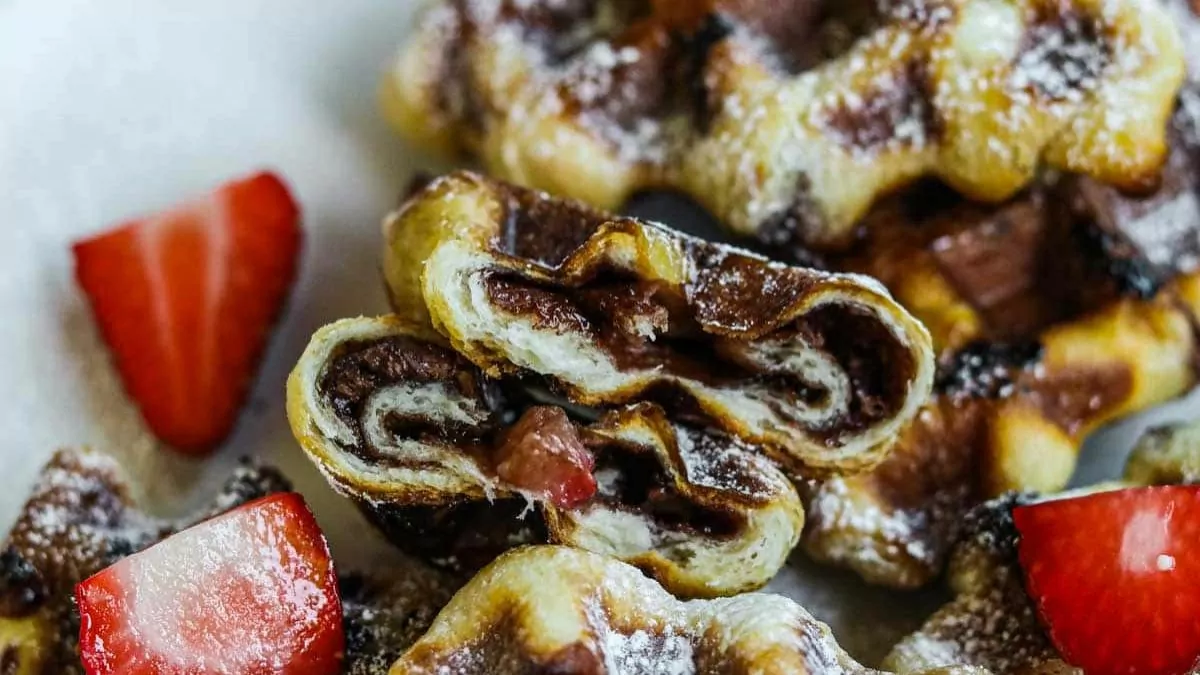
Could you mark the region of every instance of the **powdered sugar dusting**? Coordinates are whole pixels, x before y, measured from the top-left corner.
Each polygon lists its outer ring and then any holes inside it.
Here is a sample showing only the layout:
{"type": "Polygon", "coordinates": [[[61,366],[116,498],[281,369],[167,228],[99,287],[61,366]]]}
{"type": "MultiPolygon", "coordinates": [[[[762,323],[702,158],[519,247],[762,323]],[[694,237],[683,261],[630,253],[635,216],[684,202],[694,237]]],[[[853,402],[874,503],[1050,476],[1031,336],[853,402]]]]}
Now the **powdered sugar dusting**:
{"type": "Polygon", "coordinates": [[[677,444],[686,480],[696,485],[733,493],[753,499],[767,499],[782,487],[767,482],[774,471],[758,456],[758,452],[735,438],[713,431],[702,432],[688,427],[676,426],[677,444]]]}
{"type": "MultiPolygon", "coordinates": [[[[516,45],[495,45],[466,56],[478,69],[475,84],[504,123],[487,127],[502,138],[480,140],[480,147],[503,149],[494,169],[524,181],[572,191],[558,169],[578,171],[579,154],[596,155],[596,168],[616,190],[668,185],[690,192],[738,233],[776,235],[778,221],[804,244],[845,239],[856,220],[879,194],[926,174],[936,173],[961,186],[977,185],[981,194],[1010,194],[1032,179],[1043,154],[1058,167],[1098,175],[1151,171],[1159,158],[1145,145],[1128,139],[1153,137],[1155,113],[1175,95],[1167,73],[1178,66],[1170,38],[1156,28],[1158,7],[1125,0],[1090,3],[1012,3],[903,0],[881,3],[880,21],[837,57],[799,74],[787,71],[765,33],[732,13],[723,24],[698,26],[686,11],[640,17],[635,30],[620,9],[597,12],[612,19],[596,30],[557,29],[572,36],[573,51],[560,63],[521,54],[539,40],[520,32],[516,45]],[[840,176],[860,166],[864,171],[851,189],[840,176]],[[668,38],[652,41],[654,22],[668,38]]],[[[478,28],[489,33],[523,21],[520,14],[492,13],[495,24],[478,28]]],[[[595,186],[580,186],[575,196],[595,195],[595,186]]]]}
{"type": "Polygon", "coordinates": [[[809,551],[820,559],[846,565],[868,578],[918,581],[924,577],[925,570],[939,567],[950,546],[951,531],[957,524],[942,511],[957,500],[950,495],[931,500],[917,508],[903,508],[896,505],[875,503],[874,496],[841,478],[833,478],[817,486],[809,506],[805,540],[809,551]]]}
{"type": "Polygon", "coordinates": [[[638,629],[629,634],[623,634],[608,627],[600,637],[606,670],[612,675],[691,675],[696,672],[692,643],[687,637],[674,634],[670,626],[660,635],[651,633],[643,629],[638,629]]]}

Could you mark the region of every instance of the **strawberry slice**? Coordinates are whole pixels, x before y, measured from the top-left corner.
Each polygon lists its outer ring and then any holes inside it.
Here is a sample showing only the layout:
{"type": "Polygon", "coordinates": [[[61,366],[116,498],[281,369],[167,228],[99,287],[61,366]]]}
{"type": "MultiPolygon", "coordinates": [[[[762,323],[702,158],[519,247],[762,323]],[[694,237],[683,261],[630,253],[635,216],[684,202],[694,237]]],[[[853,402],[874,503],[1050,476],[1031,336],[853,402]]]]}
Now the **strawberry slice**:
{"type": "Polygon", "coordinates": [[[163,441],[188,454],[206,454],[229,434],[247,393],[271,327],[295,277],[301,240],[298,208],[283,183],[273,175],[264,173],[225,185],[208,196],[160,214],[131,221],[117,228],[73,245],[76,278],[88,298],[102,334],[114,354],[123,382],[152,431],[163,441]]]}
{"type": "Polygon", "coordinates": [[[1012,514],[1020,535],[1019,554],[1028,590],[1057,649],[1067,661],[1091,675],[1179,675],[1191,671],[1200,657],[1200,486],[1173,486],[1124,490],[1018,507],[1012,514]]]}
{"type": "Polygon", "coordinates": [[[574,426],[561,408],[550,406],[535,406],[528,409],[503,437],[496,456],[498,476],[510,485],[550,501],[560,508],[572,508],[591,498],[598,488],[593,473],[595,461],[593,456],[583,444],[574,426]]]}
{"type": "Polygon", "coordinates": [[[81,619],[80,648],[83,664],[89,675],[191,675],[201,673],[225,673],[231,675],[318,675],[339,673],[344,645],[342,613],[335,572],[324,537],[302,498],[294,493],[278,493],[250,503],[181,532],[94,575],[76,586],[76,599],[81,619]]]}

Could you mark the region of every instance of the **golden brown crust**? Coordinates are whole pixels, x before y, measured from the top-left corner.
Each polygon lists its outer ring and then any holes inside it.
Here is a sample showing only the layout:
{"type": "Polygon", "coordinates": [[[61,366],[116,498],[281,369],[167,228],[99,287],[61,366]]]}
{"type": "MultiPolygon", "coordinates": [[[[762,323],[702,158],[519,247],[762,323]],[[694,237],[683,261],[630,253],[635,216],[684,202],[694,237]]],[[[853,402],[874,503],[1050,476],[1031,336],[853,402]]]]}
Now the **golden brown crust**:
{"type": "Polygon", "coordinates": [[[825,26],[817,26],[812,2],[765,3],[716,0],[685,2],[446,0],[433,6],[383,82],[383,106],[389,118],[409,139],[437,150],[477,155],[493,175],[614,209],[637,190],[670,185],[691,194],[737,233],[821,247],[847,243],[855,222],[878,196],[924,175],[936,176],[977,200],[1000,202],[1031,181],[1040,163],[1127,187],[1151,186],[1165,154],[1163,129],[1185,70],[1179,37],[1161,7],[1151,0],[1023,0],[1011,4],[969,0],[892,2],[852,40],[811,69],[812,55],[796,54],[796,45],[819,45],[825,26]]]}
{"type": "Polygon", "coordinates": [[[764,449],[776,461],[807,474],[837,474],[867,468],[885,456],[895,431],[911,418],[930,387],[933,365],[926,331],[869,279],[781,265],[742,250],[697,240],[659,225],[606,215],[579,205],[467,173],[456,173],[431,183],[386,222],[385,271],[396,307],[417,322],[430,321],[456,350],[491,375],[530,373],[544,377],[578,403],[611,405],[650,398],[667,404],[673,413],[684,411],[764,449]]]}
{"type": "Polygon", "coordinates": [[[497,453],[510,442],[505,429],[525,404],[445,347],[418,337],[420,330],[395,317],[343,320],[317,331],[288,381],[288,411],[294,434],[311,459],[339,492],[352,497],[396,544],[447,567],[475,570],[503,551],[523,543],[558,542],[618,557],[645,570],[677,594],[692,596],[726,595],[763,586],[781,567],[799,537],[804,518],[799,498],[789,481],[765,459],[728,436],[670,423],[659,407],[645,403],[609,411],[593,424],[569,423],[596,459],[597,494],[568,508],[504,481],[497,453]]]}
{"type": "Polygon", "coordinates": [[[781,596],[753,594],[715,600],[680,602],[635,569],[610,558],[561,547],[531,547],[506,553],[463,588],[441,613],[432,627],[391,669],[391,675],[422,675],[440,673],[504,675],[508,673],[543,672],[652,674],[657,673],[688,673],[853,675],[873,672],[852,660],[835,642],[828,629],[796,604],[781,596]]]}
{"type": "Polygon", "coordinates": [[[974,205],[943,191],[923,189],[885,203],[866,220],[867,235],[860,246],[830,264],[878,276],[931,330],[941,365],[933,399],[900,436],[894,453],[871,474],[830,481],[812,490],[805,548],[818,559],[849,566],[871,581],[904,588],[923,585],[940,573],[963,514],[972,505],[1010,489],[1049,491],[1061,490],[1072,473],[1083,438],[1102,424],[1183,394],[1196,383],[1200,272],[1195,271],[1200,249],[1200,200],[1197,196],[1199,138],[1184,100],[1172,120],[1172,154],[1158,191],[1137,198],[1078,175],[1044,183],[996,209],[974,205]]]}

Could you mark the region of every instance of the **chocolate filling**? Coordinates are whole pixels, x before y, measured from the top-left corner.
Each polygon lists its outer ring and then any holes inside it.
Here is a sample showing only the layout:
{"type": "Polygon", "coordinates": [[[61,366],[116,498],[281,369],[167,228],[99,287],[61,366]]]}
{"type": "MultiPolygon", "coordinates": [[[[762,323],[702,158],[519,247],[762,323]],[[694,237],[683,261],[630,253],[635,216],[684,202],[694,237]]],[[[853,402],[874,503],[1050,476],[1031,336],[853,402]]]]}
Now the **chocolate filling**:
{"type": "MultiPolygon", "coordinates": [[[[380,388],[404,382],[447,384],[463,396],[479,397],[493,414],[487,422],[476,426],[453,424],[394,412],[386,413],[383,426],[395,437],[448,446],[449,451],[468,453],[483,472],[496,477],[510,441],[524,446],[535,441],[549,444],[546,451],[556,451],[554,423],[571,424],[573,442],[579,443],[576,433],[585,435],[588,451],[599,455],[599,468],[619,473],[619,492],[592,497],[649,517],[664,530],[707,536],[731,536],[742,524],[730,515],[694,506],[678,495],[654,457],[641,448],[625,447],[591,433],[561,415],[521,416],[522,434],[497,433],[502,422],[527,402],[516,396],[501,396],[467,362],[444,348],[408,337],[394,336],[367,341],[348,342],[332,357],[318,385],[338,416],[361,433],[360,418],[370,396],[380,388]]],[[[478,569],[503,551],[521,544],[546,542],[549,538],[543,521],[523,497],[429,505],[365,504],[364,511],[400,546],[447,568],[465,571],[478,569]]],[[[416,462],[374,451],[361,445],[347,450],[374,464],[402,465],[413,470],[436,469],[436,462],[416,462]]],[[[527,471],[531,466],[527,461],[516,468],[527,471]]]]}
{"type": "MultiPolygon", "coordinates": [[[[358,433],[359,443],[349,450],[364,460],[411,465],[391,455],[383,454],[370,447],[362,428],[362,416],[370,395],[387,386],[402,383],[442,383],[451,391],[465,397],[476,399],[482,408],[499,417],[503,404],[499,392],[464,359],[446,348],[405,336],[391,336],[375,340],[349,342],[339,346],[318,381],[318,391],[329,403],[339,418],[358,433]]],[[[418,416],[408,416],[393,412],[384,417],[384,426],[398,438],[422,439],[460,444],[483,441],[493,430],[492,420],[478,426],[431,420],[418,416]]]]}
{"type": "Polygon", "coordinates": [[[648,516],[660,529],[687,535],[721,539],[735,537],[746,525],[741,517],[731,512],[702,507],[680,495],[656,457],[644,451],[616,443],[609,439],[593,439],[592,446],[597,458],[596,474],[601,477],[607,475],[612,477],[611,483],[602,481],[595,499],[610,507],[648,516]]]}
{"type": "MultiPolygon", "coordinates": [[[[787,407],[826,403],[829,393],[780,363],[777,368],[737,354],[747,343],[706,333],[680,306],[684,301],[664,287],[640,282],[599,279],[583,290],[540,286],[510,273],[484,272],[483,282],[491,300],[501,311],[530,319],[536,329],[583,335],[611,357],[617,368],[625,372],[652,369],[716,387],[768,386],[777,412],[788,418],[787,407]]],[[[916,366],[909,351],[874,317],[845,306],[821,307],[797,322],[793,328],[774,332],[770,335],[800,342],[829,353],[848,375],[853,389],[848,414],[818,432],[834,445],[844,434],[858,431],[895,413],[907,394],[908,382],[916,366]]],[[[705,280],[703,273],[692,294],[692,306],[709,306],[700,319],[731,328],[752,326],[756,316],[779,309],[767,306],[785,302],[806,289],[793,286],[788,293],[785,276],[764,280],[755,288],[723,286],[728,294],[715,297],[719,279],[705,280]]],[[[743,279],[761,272],[764,264],[757,262],[740,270],[743,279]]],[[[772,276],[779,271],[768,267],[772,276]]],[[[661,403],[672,405],[669,397],[661,403]]]]}

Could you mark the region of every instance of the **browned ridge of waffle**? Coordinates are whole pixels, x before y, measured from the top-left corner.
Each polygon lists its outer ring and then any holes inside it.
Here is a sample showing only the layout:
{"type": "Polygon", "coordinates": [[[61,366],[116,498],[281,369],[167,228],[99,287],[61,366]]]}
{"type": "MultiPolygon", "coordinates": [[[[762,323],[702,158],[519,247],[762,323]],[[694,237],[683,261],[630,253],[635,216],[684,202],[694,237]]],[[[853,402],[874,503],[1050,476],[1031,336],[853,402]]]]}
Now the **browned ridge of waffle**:
{"type": "Polygon", "coordinates": [[[615,209],[637,190],[670,186],[690,194],[735,232],[778,244],[789,242],[828,249],[851,241],[855,223],[877,198],[922,176],[935,176],[975,199],[997,203],[1031,183],[1042,164],[1129,188],[1152,187],[1166,152],[1163,130],[1184,72],[1181,42],[1166,13],[1152,0],[1025,0],[1009,3],[963,0],[829,1],[701,0],[441,0],[425,16],[384,82],[384,111],[411,140],[445,152],[474,155],[496,176],[615,209]]]}
{"type": "Polygon", "coordinates": [[[762,456],[725,434],[669,422],[660,407],[646,403],[617,408],[590,423],[571,419],[557,407],[536,405],[517,389],[489,379],[463,358],[396,317],[342,320],[317,332],[289,381],[289,415],[297,440],[338,491],[352,498],[395,544],[440,566],[471,573],[512,547],[533,543],[563,543],[616,557],[639,567],[678,594],[692,596],[726,595],[763,586],[781,568],[800,535],[804,515],[798,495],[786,477],[762,456]],[[498,466],[507,444],[575,444],[595,458],[596,494],[569,508],[508,482],[498,466]]]}
{"type": "Polygon", "coordinates": [[[943,190],[916,190],[880,206],[864,221],[865,237],[853,251],[828,261],[836,269],[852,269],[877,276],[932,332],[940,363],[933,399],[901,435],[894,453],[869,475],[833,480],[812,489],[805,546],[817,558],[852,567],[871,581],[905,587],[926,583],[941,571],[964,512],[972,504],[1014,488],[1054,492],[1068,482],[1084,437],[1102,424],[1185,393],[1197,382],[1200,287],[1197,254],[1200,250],[1200,144],[1195,117],[1196,85],[1184,88],[1170,128],[1171,153],[1157,191],[1139,198],[1083,176],[1049,177],[995,209],[969,203],[943,190]]]}

